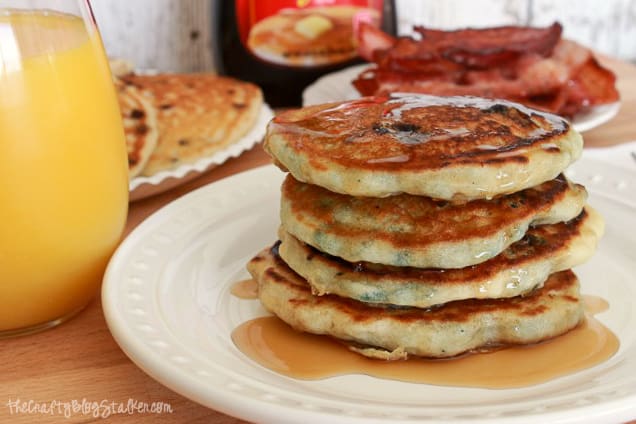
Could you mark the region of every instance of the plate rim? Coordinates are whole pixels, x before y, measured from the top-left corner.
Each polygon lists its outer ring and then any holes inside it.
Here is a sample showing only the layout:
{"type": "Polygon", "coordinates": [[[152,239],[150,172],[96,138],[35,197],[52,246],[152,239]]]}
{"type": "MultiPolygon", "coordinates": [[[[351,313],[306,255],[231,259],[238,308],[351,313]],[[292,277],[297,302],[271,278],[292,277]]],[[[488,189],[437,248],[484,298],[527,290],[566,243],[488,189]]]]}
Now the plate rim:
{"type": "MultiPolygon", "coordinates": [[[[343,420],[338,420],[329,412],[291,407],[284,404],[277,404],[273,407],[272,403],[258,398],[250,398],[251,408],[246,408],[243,396],[220,386],[205,384],[202,380],[183,373],[181,367],[167,361],[163,357],[135,338],[123,316],[117,313],[118,306],[116,300],[116,268],[126,255],[127,251],[135,247],[134,240],[159,220],[181,206],[205,196],[208,191],[222,190],[234,186],[238,179],[251,179],[261,176],[271,176],[273,172],[280,172],[274,165],[268,164],[229,176],[201,187],[165,205],[147,218],[129,234],[117,250],[107,268],[102,289],[102,306],[108,327],[118,344],[135,365],[163,385],[198,403],[229,415],[255,421],[296,422],[300,420],[319,422],[329,419],[335,422],[369,423],[375,421],[365,417],[348,416],[343,420]]],[[[599,409],[599,404],[583,405],[576,410],[578,416],[584,413],[587,421],[606,418],[625,420],[634,418],[636,409],[624,400],[636,400],[636,392],[624,398],[603,401],[604,409],[599,409]]],[[[541,418],[562,422],[580,422],[568,415],[573,410],[566,410],[527,416],[486,417],[483,421],[494,422],[502,420],[509,422],[527,422],[532,419],[541,418]]],[[[413,422],[412,419],[392,419],[382,418],[376,422],[413,422]]],[[[462,420],[443,420],[447,422],[462,422],[462,420]]],[[[483,420],[472,419],[466,422],[479,422],[483,420]]]]}

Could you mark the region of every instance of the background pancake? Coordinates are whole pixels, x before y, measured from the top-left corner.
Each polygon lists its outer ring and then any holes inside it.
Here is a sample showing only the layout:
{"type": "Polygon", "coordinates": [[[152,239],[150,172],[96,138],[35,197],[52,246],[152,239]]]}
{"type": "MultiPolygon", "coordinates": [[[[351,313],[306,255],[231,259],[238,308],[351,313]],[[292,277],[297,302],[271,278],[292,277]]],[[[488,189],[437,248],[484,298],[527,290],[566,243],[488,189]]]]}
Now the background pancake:
{"type": "Polygon", "coordinates": [[[129,170],[129,178],[133,178],[141,173],[157,145],[159,132],[157,118],[157,112],[151,101],[144,96],[141,90],[129,84],[125,84],[121,79],[115,78],[115,83],[124,129],[127,147],[129,170]]]}
{"type": "Polygon", "coordinates": [[[125,83],[137,87],[152,104],[156,108],[159,127],[159,139],[156,147],[142,172],[143,175],[150,176],[162,170],[175,168],[184,163],[191,163],[202,157],[211,155],[238,140],[253,127],[263,102],[261,90],[254,84],[212,74],[178,74],[136,75],[132,74],[120,77],[125,83]]]}

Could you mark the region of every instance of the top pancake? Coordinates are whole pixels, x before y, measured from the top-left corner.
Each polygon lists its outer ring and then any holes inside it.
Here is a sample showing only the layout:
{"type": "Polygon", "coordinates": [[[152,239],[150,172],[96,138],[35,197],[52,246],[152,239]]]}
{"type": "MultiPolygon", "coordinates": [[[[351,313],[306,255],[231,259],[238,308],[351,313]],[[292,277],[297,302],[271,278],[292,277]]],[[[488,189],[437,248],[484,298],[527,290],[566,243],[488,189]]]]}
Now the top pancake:
{"type": "Polygon", "coordinates": [[[395,94],[387,97],[368,97],[356,100],[307,107],[282,113],[269,122],[264,147],[274,158],[278,165],[287,170],[298,180],[318,185],[335,192],[357,196],[382,197],[399,193],[406,193],[447,200],[464,201],[511,193],[540,184],[555,177],[581,155],[582,137],[562,118],[511,102],[470,97],[440,97],[416,94],[395,94]]]}

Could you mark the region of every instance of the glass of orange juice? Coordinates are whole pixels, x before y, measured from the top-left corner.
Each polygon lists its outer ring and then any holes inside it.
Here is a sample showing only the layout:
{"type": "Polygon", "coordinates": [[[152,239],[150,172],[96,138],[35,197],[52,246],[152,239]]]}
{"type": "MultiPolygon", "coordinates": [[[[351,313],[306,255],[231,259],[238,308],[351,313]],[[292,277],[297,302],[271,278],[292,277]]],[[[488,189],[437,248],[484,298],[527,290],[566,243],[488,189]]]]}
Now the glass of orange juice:
{"type": "Polygon", "coordinates": [[[107,262],[120,240],[127,216],[128,194],[127,158],[122,122],[106,56],[87,0],[0,0],[0,338],[38,331],[57,325],[80,311],[98,292],[107,262]]]}

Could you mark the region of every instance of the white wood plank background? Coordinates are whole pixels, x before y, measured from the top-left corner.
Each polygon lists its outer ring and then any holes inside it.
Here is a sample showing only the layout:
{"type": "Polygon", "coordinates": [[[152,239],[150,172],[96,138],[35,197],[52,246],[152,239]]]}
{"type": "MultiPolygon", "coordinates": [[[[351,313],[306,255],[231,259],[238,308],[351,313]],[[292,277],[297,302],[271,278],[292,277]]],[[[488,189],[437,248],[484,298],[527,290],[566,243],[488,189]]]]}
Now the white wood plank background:
{"type": "Polygon", "coordinates": [[[126,59],[139,68],[179,72],[214,70],[212,50],[212,32],[211,23],[213,0],[93,0],[91,3],[94,15],[101,33],[105,48],[109,56],[126,59]]]}
{"type": "Polygon", "coordinates": [[[409,34],[414,24],[423,25],[446,29],[465,27],[481,27],[497,25],[519,25],[546,26],[557,20],[564,25],[564,36],[591,47],[605,54],[631,61],[636,61],[636,0],[478,0],[474,1],[468,0],[425,1],[417,0],[396,0],[398,7],[398,30],[400,34],[409,34]]]}
{"type": "MultiPolygon", "coordinates": [[[[602,53],[627,60],[636,61],[636,0],[415,0],[396,0],[398,16],[398,30],[400,34],[409,34],[414,23],[444,29],[514,24],[545,26],[558,19],[564,26],[564,35],[593,48],[602,53]]],[[[213,40],[212,20],[213,2],[224,0],[93,0],[92,5],[108,54],[114,57],[126,58],[140,68],[182,72],[214,70],[214,62],[211,48],[213,40]]]]}

